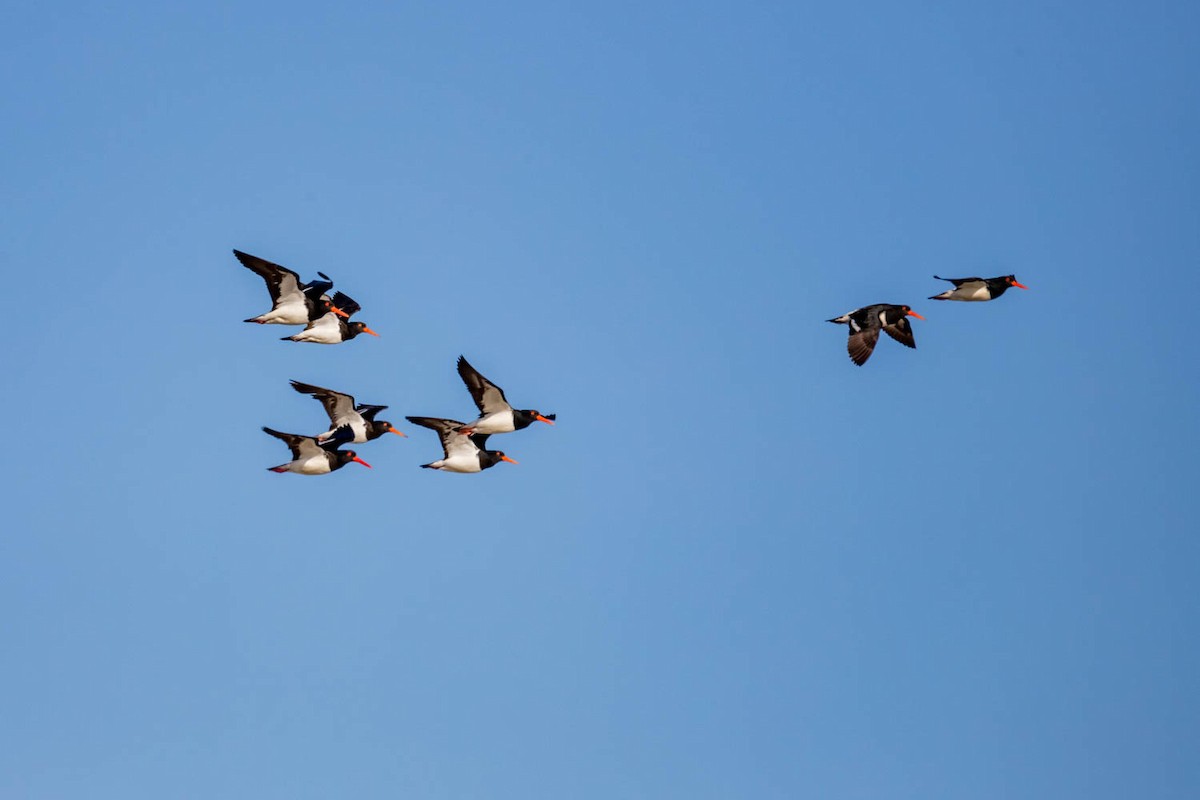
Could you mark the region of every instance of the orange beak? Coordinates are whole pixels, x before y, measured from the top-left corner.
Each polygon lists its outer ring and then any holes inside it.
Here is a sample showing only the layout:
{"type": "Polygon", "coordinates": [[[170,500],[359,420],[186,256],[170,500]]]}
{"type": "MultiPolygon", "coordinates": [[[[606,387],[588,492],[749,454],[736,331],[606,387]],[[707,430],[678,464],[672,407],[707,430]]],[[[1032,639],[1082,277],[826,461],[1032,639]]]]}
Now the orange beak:
{"type": "Polygon", "coordinates": [[[352,460],[353,461],[361,464],[368,468],[371,468],[371,465],[366,462],[359,457],[355,456],[352,460]]]}
{"type": "Polygon", "coordinates": [[[1020,283],[1014,279],[1011,283],[1012,283],[1013,286],[1023,289],[1028,289],[1028,287],[1020,283]]]}
{"type": "Polygon", "coordinates": [[[407,438],[406,434],[405,434],[397,429],[393,428],[389,428],[389,432],[403,437],[407,438]]]}
{"type": "Polygon", "coordinates": [[[369,328],[364,326],[363,331],[364,332],[370,334],[374,336],[379,337],[380,335],[369,328]]]}
{"type": "Polygon", "coordinates": [[[909,310],[906,315],[915,317],[919,319],[926,320],[923,316],[914,311],[909,310]]]}
{"type": "Polygon", "coordinates": [[[346,319],[350,319],[350,315],[338,308],[330,305],[330,310],[334,312],[337,315],[346,319]]]}
{"type": "Polygon", "coordinates": [[[518,462],[504,455],[505,456],[501,456],[501,460],[504,461],[515,464],[518,464],[518,462]]]}
{"type": "Polygon", "coordinates": [[[537,415],[536,418],[539,421],[546,423],[550,425],[555,425],[554,421],[547,418],[541,415],[537,415]]]}

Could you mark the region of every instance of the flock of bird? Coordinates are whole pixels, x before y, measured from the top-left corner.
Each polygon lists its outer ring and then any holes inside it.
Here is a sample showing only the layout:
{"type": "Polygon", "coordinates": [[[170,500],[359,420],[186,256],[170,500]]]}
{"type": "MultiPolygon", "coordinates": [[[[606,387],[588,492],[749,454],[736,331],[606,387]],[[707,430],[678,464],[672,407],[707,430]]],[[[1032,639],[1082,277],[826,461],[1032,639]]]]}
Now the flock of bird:
{"type": "MultiPolygon", "coordinates": [[[[345,343],[362,333],[380,336],[363,322],[349,320],[362,307],[341,291],[328,295],[334,284],[328,276],[318,271],[319,280],[304,283],[294,271],[235,249],[233,254],[246,267],[263,278],[272,299],[272,308],[265,313],[244,321],[260,324],[304,325],[302,332],[281,338],[286,341],[331,344],[345,343]]],[[[479,372],[461,355],[456,367],[478,410],[478,416],[471,423],[437,417],[406,416],[411,423],[438,432],[444,457],[420,467],[458,473],[478,473],[502,461],[518,463],[503,452],[485,449],[491,435],[519,431],[538,421],[553,425],[557,415],[512,408],[502,389],[479,372]]],[[[290,472],[305,475],[328,474],[352,462],[371,467],[352,450],[339,449],[344,444],[369,442],[387,433],[406,436],[389,422],[374,418],[388,406],[357,404],[353,395],[293,380],[291,387],[320,401],[331,423],[325,432],[311,436],[280,432],[264,426],[262,431],[287,443],[293,459],[268,470],[278,473],[290,472]]]]}
{"type": "MultiPolygon", "coordinates": [[[[334,284],[325,273],[317,272],[319,280],[304,283],[294,271],[236,249],[233,254],[246,267],[263,278],[272,299],[272,309],[244,321],[261,324],[305,325],[301,332],[281,338],[286,341],[339,345],[363,333],[380,336],[363,322],[350,320],[362,307],[341,291],[328,295],[334,284]]],[[[480,414],[470,423],[442,417],[406,416],[411,423],[438,432],[444,457],[421,467],[459,473],[478,473],[502,461],[517,463],[503,452],[485,449],[489,436],[521,430],[538,421],[553,425],[556,415],[515,409],[507,400],[502,389],[478,372],[462,355],[456,367],[480,414]]],[[[287,443],[293,460],[268,469],[278,473],[290,472],[307,475],[328,474],[352,462],[371,467],[352,450],[340,450],[342,444],[370,442],[386,433],[406,436],[387,421],[374,419],[387,406],[358,404],[352,395],[292,380],[293,389],[321,401],[331,424],[327,431],[313,436],[285,433],[264,427],[263,431],[287,443]]],[[[827,321],[849,326],[848,352],[852,361],[861,367],[871,356],[882,332],[909,348],[915,348],[915,340],[908,316],[925,319],[908,305],[872,304],[827,321]]],[[[953,284],[954,288],[928,298],[934,300],[976,302],[995,300],[1011,287],[1028,289],[1012,275],[989,278],[944,278],[933,277],[953,284]]]]}
{"type": "MultiPolygon", "coordinates": [[[[872,304],[827,321],[837,324],[849,325],[848,354],[855,364],[861,366],[869,359],[879,339],[880,331],[887,333],[893,339],[910,348],[916,347],[912,329],[907,317],[924,318],[907,305],[872,304]]],[[[932,300],[977,302],[988,301],[998,298],[1010,287],[1028,288],[1017,281],[1013,274],[991,278],[970,277],[966,278],[942,278],[935,275],[935,279],[952,283],[954,288],[928,298],[932,300]]]]}

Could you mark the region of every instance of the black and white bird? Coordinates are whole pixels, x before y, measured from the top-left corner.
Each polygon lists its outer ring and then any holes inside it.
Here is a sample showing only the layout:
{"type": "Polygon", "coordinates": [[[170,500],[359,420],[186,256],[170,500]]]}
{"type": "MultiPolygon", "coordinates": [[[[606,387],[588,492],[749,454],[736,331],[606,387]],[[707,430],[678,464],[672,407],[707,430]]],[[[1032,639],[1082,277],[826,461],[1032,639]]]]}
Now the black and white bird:
{"type": "Polygon", "coordinates": [[[370,329],[365,323],[358,321],[349,322],[331,310],[307,324],[304,330],[291,336],[281,337],[282,341],[307,342],[323,344],[338,344],[353,339],[361,333],[367,333],[378,338],[379,334],[370,329]]]}
{"type": "Polygon", "coordinates": [[[897,341],[906,346],[915,349],[915,341],[911,327],[907,319],[908,315],[922,319],[926,319],[906,305],[874,304],[853,311],[839,317],[828,320],[833,323],[849,325],[848,353],[853,362],[861,367],[871,355],[878,341],[881,330],[897,341]]]}
{"type": "Polygon", "coordinates": [[[1028,289],[1028,287],[1018,282],[1014,275],[1010,275],[991,278],[983,278],[975,277],[947,279],[935,275],[933,278],[953,283],[955,288],[929,298],[937,300],[972,301],[976,302],[993,300],[1002,295],[1011,285],[1021,289],[1028,289]]]}
{"type": "Polygon", "coordinates": [[[353,450],[342,451],[337,449],[341,444],[349,440],[352,434],[348,428],[339,430],[328,442],[321,444],[313,437],[279,432],[264,426],[263,431],[285,442],[291,451],[293,460],[267,470],[278,473],[290,472],[306,475],[319,475],[329,473],[341,468],[351,461],[359,463],[369,468],[371,465],[359,458],[353,450]]]}
{"type": "Polygon", "coordinates": [[[315,437],[319,443],[324,443],[333,437],[338,430],[348,427],[354,436],[347,441],[355,443],[363,443],[380,437],[387,432],[403,436],[407,436],[384,420],[375,420],[375,415],[386,409],[385,405],[356,404],[354,396],[293,380],[291,384],[296,391],[314,397],[321,402],[331,422],[331,428],[326,432],[315,437]]]}
{"type": "Polygon", "coordinates": [[[480,412],[480,417],[463,427],[466,434],[482,434],[487,435],[510,432],[525,428],[537,421],[553,425],[556,418],[555,414],[543,415],[535,410],[516,410],[509,404],[502,390],[474,369],[461,354],[457,364],[458,372],[480,412]]]}
{"type": "Polygon", "coordinates": [[[499,451],[484,450],[488,434],[469,435],[462,432],[464,424],[456,420],[408,416],[407,419],[414,424],[431,429],[437,432],[440,438],[444,455],[443,459],[423,465],[420,467],[460,473],[476,473],[491,467],[500,462],[519,463],[499,451]]]}
{"type": "Polygon", "coordinates": [[[274,304],[270,311],[244,321],[263,324],[305,325],[331,311],[337,314],[342,313],[325,293],[334,286],[324,273],[317,273],[323,280],[306,284],[301,281],[298,274],[282,266],[235,249],[233,253],[243,265],[263,278],[274,304]]]}

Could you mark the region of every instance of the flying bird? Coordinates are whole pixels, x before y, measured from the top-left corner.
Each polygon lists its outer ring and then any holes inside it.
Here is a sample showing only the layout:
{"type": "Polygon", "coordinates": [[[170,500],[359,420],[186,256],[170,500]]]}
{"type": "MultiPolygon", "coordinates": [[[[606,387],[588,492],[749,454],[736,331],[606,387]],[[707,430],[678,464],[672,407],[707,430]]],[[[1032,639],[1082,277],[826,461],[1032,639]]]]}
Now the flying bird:
{"type": "Polygon", "coordinates": [[[543,415],[535,410],[516,410],[506,400],[503,390],[487,379],[471,366],[461,354],[457,364],[459,374],[471,394],[474,401],[480,412],[480,416],[474,421],[464,426],[464,434],[491,434],[511,432],[527,427],[535,421],[540,421],[553,426],[556,414],[543,415]]]}
{"type": "Polygon", "coordinates": [[[970,301],[988,301],[998,298],[1011,286],[1023,289],[1029,288],[1018,282],[1014,275],[1010,275],[991,278],[983,278],[975,277],[947,279],[935,275],[933,278],[953,283],[955,288],[929,298],[939,300],[970,301]]]}
{"type": "Polygon", "coordinates": [[[848,351],[852,361],[859,366],[863,365],[870,357],[879,339],[880,330],[884,331],[892,338],[906,346],[915,349],[915,340],[907,317],[911,316],[924,320],[925,318],[906,305],[874,304],[853,311],[839,317],[828,320],[833,323],[849,325],[848,351]]]}
{"type": "Polygon", "coordinates": [[[377,337],[380,335],[371,329],[362,321],[347,322],[332,310],[307,324],[304,330],[299,333],[280,339],[297,342],[309,342],[323,344],[338,344],[352,339],[364,332],[377,337]]]}
{"type": "Polygon", "coordinates": [[[441,441],[444,457],[440,460],[420,466],[424,468],[463,473],[476,473],[491,467],[500,462],[519,463],[499,451],[484,450],[488,434],[476,434],[472,436],[462,432],[464,426],[462,422],[448,419],[408,416],[407,419],[414,424],[437,431],[441,441]]]}
{"type": "Polygon", "coordinates": [[[384,420],[375,420],[375,415],[388,407],[384,405],[376,405],[356,404],[353,396],[321,387],[292,380],[291,384],[297,392],[310,395],[321,402],[331,422],[330,430],[316,437],[318,443],[324,443],[333,437],[338,430],[348,426],[353,435],[348,441],[355,443],[363,443],[378,438],[386,433],[394,433],[402,437],[406,435],[384,420]]]}
{"type": "Polygon", "coordinates": [[[305,325],[331,311],[337,314],[342,313],[325,293],[334,286],[324,273],[316,273],[325,280],[306,283],[301,282],[298,274],[284,267],[235,249],[233,253],[243,265],[263,278],[271,297],[273,305],[271,310],[259,316],[250,318],[244,321],[265,324],[305,325]]]}
{"type": "Polygon", "coordinates": [[[267,469],[277,473],[291,472],[306,475],[317,475],[330,473],[353,461],[370,468],[369,464],[358,457],[353,450],[344,451],[335,449],[351,438],[353,434],[348,427],[341,429],[328,442],[321,444],[313,437],[279,432],[264,426],[263,431],[285,442],[291,451],[293,460],[267,469]]]}

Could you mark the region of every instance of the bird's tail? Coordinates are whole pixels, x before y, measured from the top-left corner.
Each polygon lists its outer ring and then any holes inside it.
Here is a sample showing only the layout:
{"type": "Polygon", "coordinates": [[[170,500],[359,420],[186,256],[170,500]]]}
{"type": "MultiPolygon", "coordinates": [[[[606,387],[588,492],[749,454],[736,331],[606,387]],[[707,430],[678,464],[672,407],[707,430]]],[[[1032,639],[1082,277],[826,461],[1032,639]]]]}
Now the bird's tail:
{"type": "Polygon", "coordinates": [[[938,295],[929,297],[928,299],[935,300],[949,300],[952,293],[952,291],[948,291],[942,293],[938,295]]]}
{"type": "Polygon", "coordinates": [[[421,468],[426,468],[433,469],[435,468],[434,464],[437,462],[430,462],[432,463],[424,464],[420,465],[421,468]]]}
{"type": "Polygon", "coordinates": [[[276,473],[284,473],[288,471],[288,464],[283,464],[278,466],[267,468],[269,472],[270,471],[276,473]]]}

